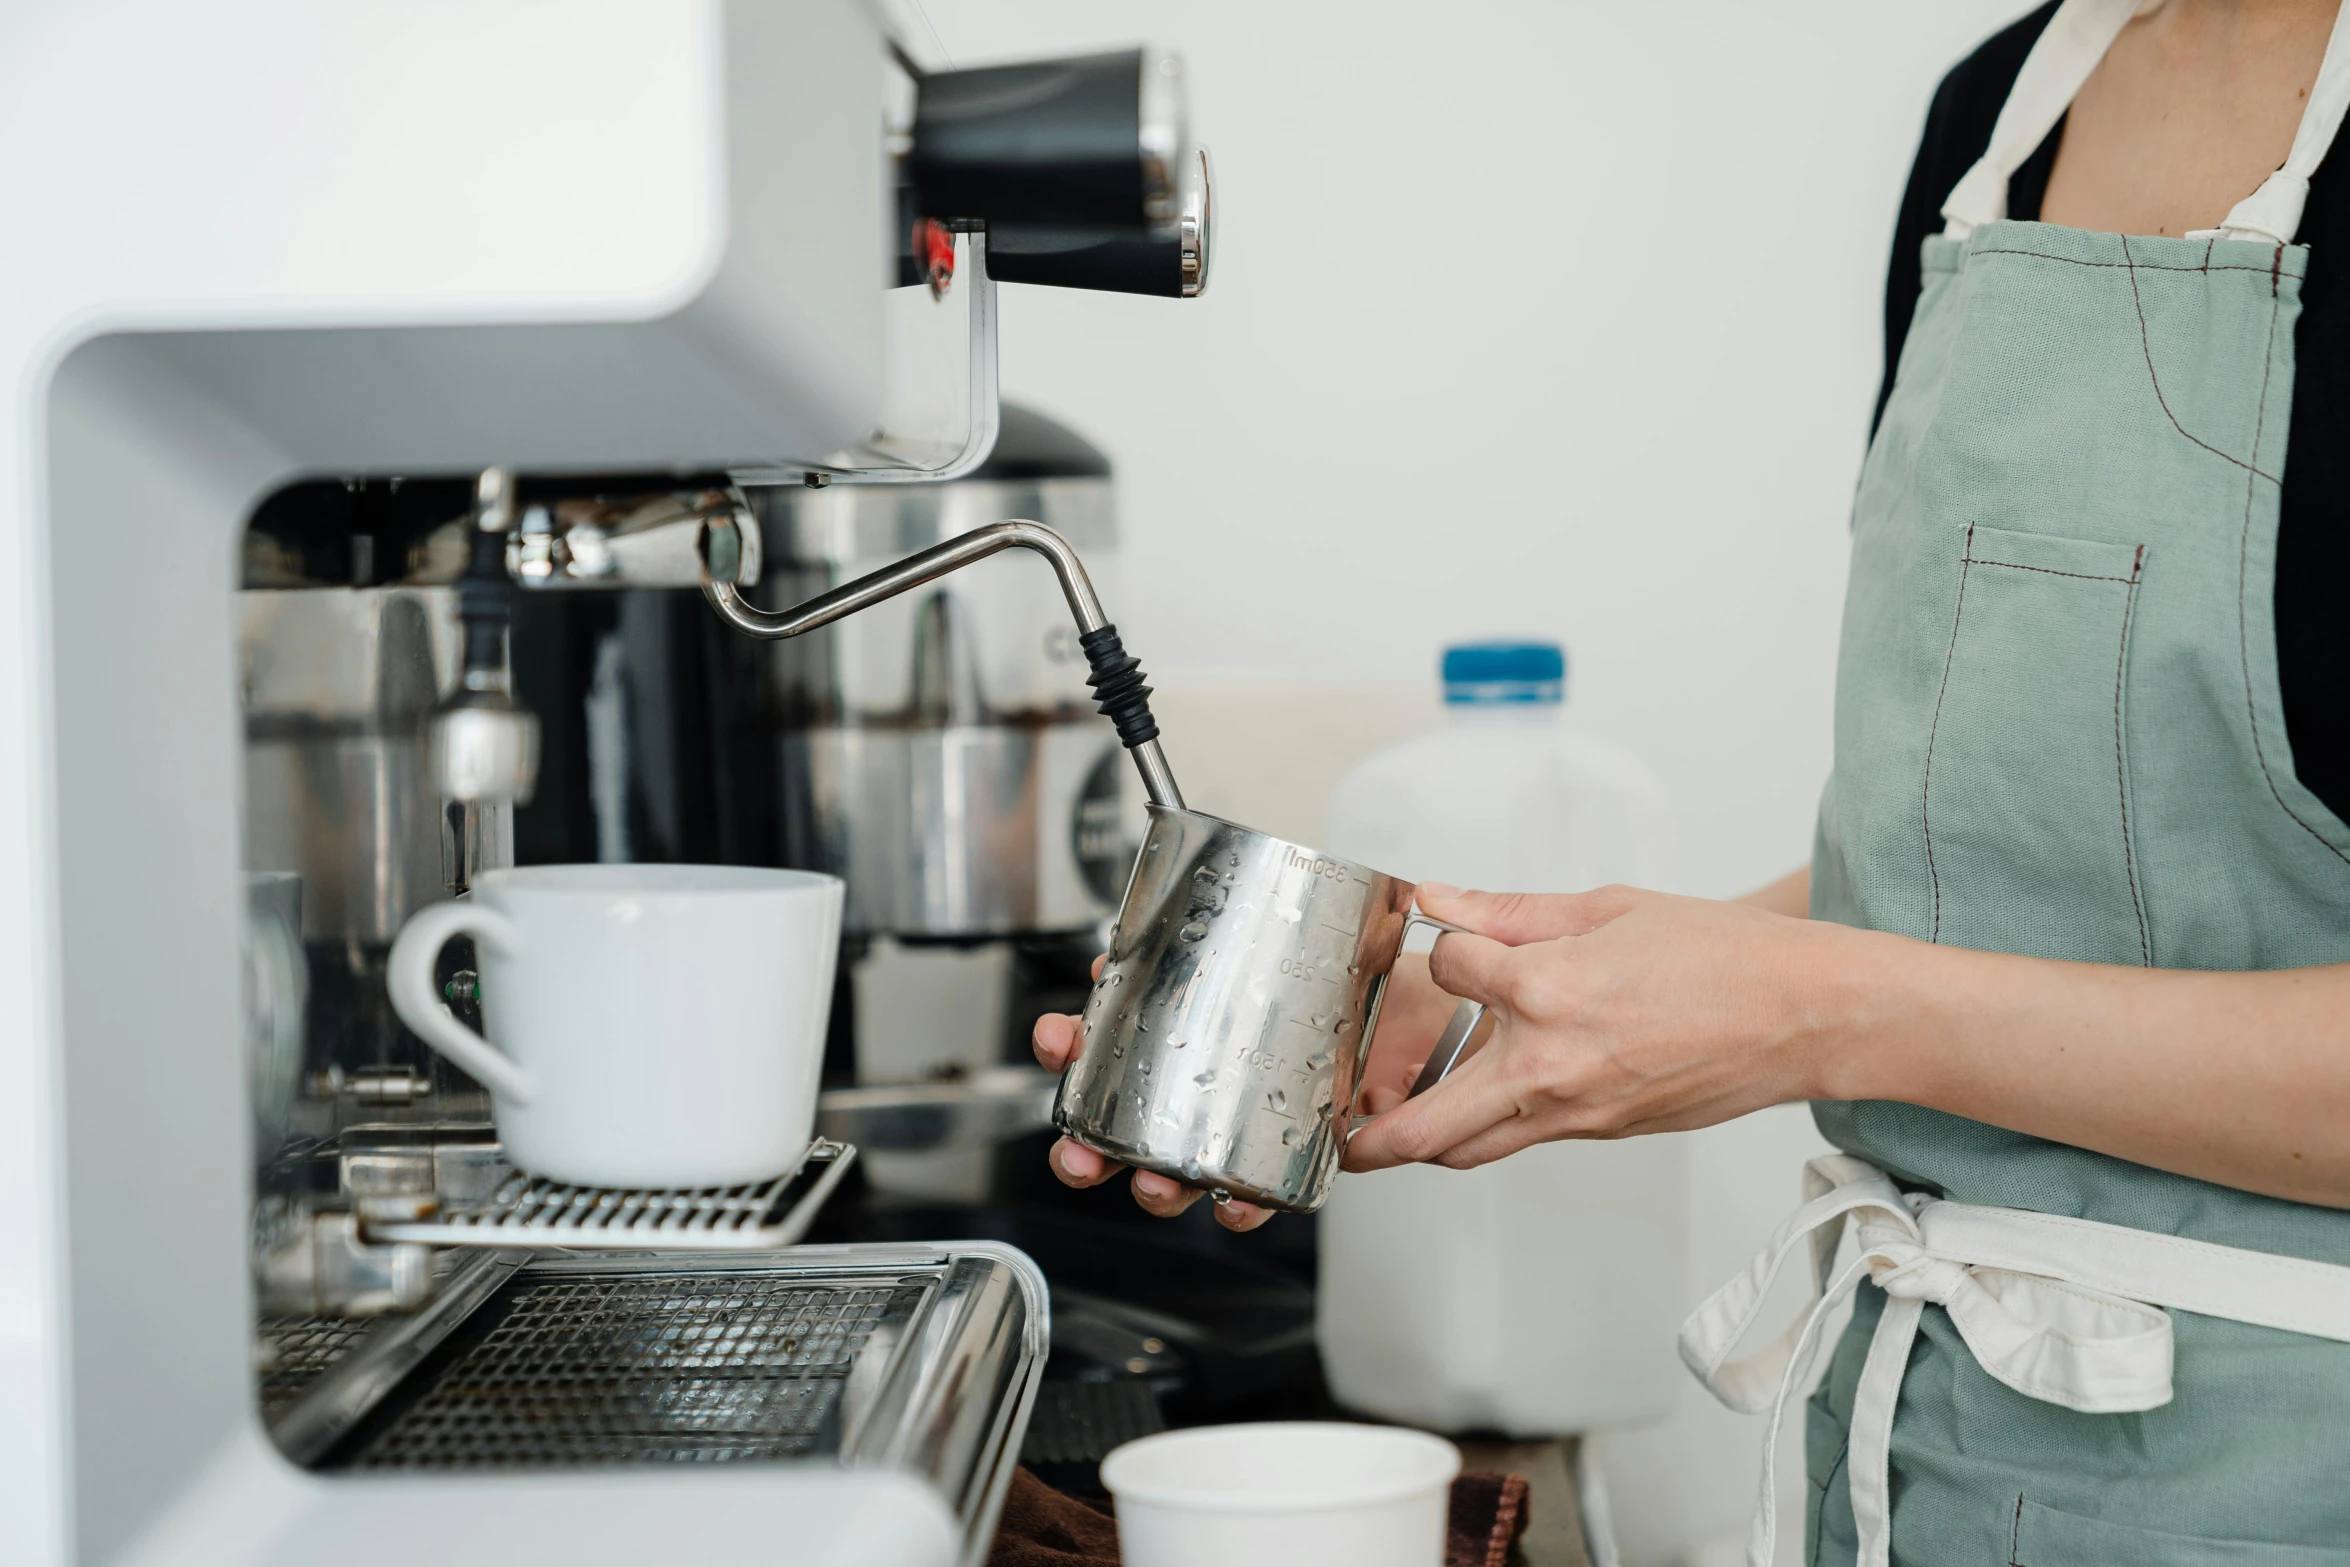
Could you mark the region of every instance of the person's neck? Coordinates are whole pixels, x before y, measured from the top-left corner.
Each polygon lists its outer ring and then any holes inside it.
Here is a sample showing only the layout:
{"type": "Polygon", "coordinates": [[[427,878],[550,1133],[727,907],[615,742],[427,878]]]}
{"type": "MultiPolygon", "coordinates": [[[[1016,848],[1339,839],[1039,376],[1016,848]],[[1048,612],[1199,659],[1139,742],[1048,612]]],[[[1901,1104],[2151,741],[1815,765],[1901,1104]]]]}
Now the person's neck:
{"type": "Polygon", "coordinates": [[[2215,226],[2286,159],[2339,10],[2336,0],[2169,0],[2131,21],[2074,101],[2040,212],[2043,222],[2132,234],[2178,234],[2215,226]]]}

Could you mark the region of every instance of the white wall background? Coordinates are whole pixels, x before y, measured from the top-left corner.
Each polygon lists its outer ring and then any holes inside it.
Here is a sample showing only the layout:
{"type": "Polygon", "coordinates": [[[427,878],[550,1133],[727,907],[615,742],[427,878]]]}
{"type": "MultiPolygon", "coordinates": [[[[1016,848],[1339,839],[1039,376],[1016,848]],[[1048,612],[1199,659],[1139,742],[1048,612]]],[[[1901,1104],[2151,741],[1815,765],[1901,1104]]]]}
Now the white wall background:
{"type": "MultiPolygon", "coordinates": [[[[1934,81],[2026,0],[1703,0],[1675,5],[1549,0],[1192,0],[923,0],[938,43],[956,63],[1149,40],[1186,55],[1195,134],[1215,151],[1217,226],[1211,290],[1192,303],[1007,288],[1003,314],[1004,389],[1079,424],[1117,459],[1127,543],[1113,613],[1162,689],[1171,758],[1198,804],[1310,841],[1330,784],[1356,756],[1429,719],[1436,651],[1448,639],[1509,632],[1554,636],[1570,647],[1570,712],[1656,765],[1678,812],[1688,890],[1733,894],[1801,862],[1825,765],[1847,511],[1879,371],[1882,283],[1893,214],[1934,81]]],[[[1694,1393],[1665,1428],[1616,1439],[1611,1465],[1620,1530],[1633,1560],[1669,1561],[1702,1540],[1742,1536],[1759,1431],[1694,1393]]],[[[1700,1137],[1693,1275],[1706,1288],[1742,1263],[1796,1194],[1795,1163],[1814,1142],[1800,1110],[1781,1110],[1700,1137]]]]}

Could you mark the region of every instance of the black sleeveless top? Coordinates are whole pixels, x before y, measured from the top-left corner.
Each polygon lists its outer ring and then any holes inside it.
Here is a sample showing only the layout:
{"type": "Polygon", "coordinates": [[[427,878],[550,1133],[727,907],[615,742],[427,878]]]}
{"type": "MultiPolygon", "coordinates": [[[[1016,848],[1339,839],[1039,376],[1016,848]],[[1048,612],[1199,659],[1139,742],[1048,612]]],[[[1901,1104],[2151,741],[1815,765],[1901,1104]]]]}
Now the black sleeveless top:
{"type": "MultiPolygon", "coordinates": [[[[2350,158],[2339,141],[2314,176],[2298,240],[2310,253],[2296,340],[2296,377],[2281,501],[2274,600],[2279,679],[2295,773],[2336,815],[2350,820],[2350,618],[2339,597],[2350,574],[2350,158]]],[[[1940,205],[1988,146],[1992,128],[2028,53],[2056,8],[2052,0],[1996,35],[1947,74],[1934,97],[1899,215],[1888,273],[1884,381],[1876,408],[1881,417],[1920,289],[1920,242],[1943,229],[1940,205]]],[[[2009,215],[2023,221],[2037,217],[2064,127],[2061,121],[2009,183],[2009,215]]]]}

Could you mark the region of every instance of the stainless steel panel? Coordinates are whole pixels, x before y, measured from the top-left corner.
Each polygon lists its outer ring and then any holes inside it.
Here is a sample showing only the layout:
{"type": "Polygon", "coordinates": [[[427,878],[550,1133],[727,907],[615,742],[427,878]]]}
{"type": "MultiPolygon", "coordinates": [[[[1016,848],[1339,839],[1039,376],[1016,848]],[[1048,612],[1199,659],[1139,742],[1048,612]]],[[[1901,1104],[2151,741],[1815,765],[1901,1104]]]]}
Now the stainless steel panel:
{"type": "MultiPolygon", "coordinates": [[[[1074,719],[1095,723],[1085,682],[1087,665],[1053,571],[1014,551],[967,565],[920,591],[877,603],[817,632],[773,643],[767,659],[766,702],[786,722],[878,722],[1074,719]],[[950,691],[970,704],[960,708],[939,698],[950,691]]],[[[774,489],[751,492],[764,532],[765,574],[751,601],[769,611],[791,607],[979,526],[1017,517],[1046,523],[1102,570],[1114,544],[1110,484],[1102,478],[963,483],[933,489],[836,486],[821,491],[774,489]]]]}
{"type": "Polygon", "coordinates": [[[1033,1066],[1002,1065],[986,1068],[965,1079],[827,1090],[819,1097],[818,1126],[825,1136],[856,1144],[862,1153],[919,1153],[992,1148],[1001,1143],[1048,1127],[1059,1079],[1033,1066]]]}
{"type": "Polygon", "coordinates": [[[305,940],[388,943],[413,909],[446,896],[440,840],[440,802],[427,765],[422,726],[443,691],[456,681],[458,638],[454,591],[445,588],[250,590],[239,594],[240,658],[246,725],[245,865],[301,874],[305,940]]]}
{"type": "Polygon", "coordinates": [[[445,896],[438,808],[421,740],[413,736],[351,735],[249,739],[246,750],[245,855],[250,868],[295,871],[302,876],[304,939],[388,944],[412,911],[445,896]]]}
{"type": "Polygon", "coordinates": [[[959,936],[1082,930],[1104,919],[1112,909],[1130,862],[1137,789],[1106,721],[1080,723],[922,728],[820,726],[783,735],[784,843],[788,863],[841,875],[848,885],[845,930],[959,936]]]}

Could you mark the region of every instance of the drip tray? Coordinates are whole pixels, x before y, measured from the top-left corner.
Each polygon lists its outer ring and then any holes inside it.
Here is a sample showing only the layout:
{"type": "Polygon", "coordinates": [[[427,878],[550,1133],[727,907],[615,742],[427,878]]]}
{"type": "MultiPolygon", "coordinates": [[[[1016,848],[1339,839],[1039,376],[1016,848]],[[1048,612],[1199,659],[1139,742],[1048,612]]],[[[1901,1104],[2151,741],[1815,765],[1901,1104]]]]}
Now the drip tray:
{"type": "Polygon", "coordinates": [[[513,1171],[494,1142],[388,1150],[362,1145],[341,1155],[341,1186],[360,1201],[362,1235],[370,1244],[419,1243],[436,1246],[677,1251],[774,1251],[790,1246],[805,1233],[856,1158],[854,1146],[818,1138],[791,1173],[767,1182],[732,1187],[670,1190],[601,1188],[563,1184],[513,1171]],[[451,1181],[441,1167],[461,1158],[467,1176],[451,1181]],[[487,1189],[470,1201],[462,1195],[470,1183],[487,1189]],[[421,1211],[399,1211],[411,1199],[421,1211]]]}
{"type": "Polygon", "coordinates": [[[929,1283],[816,1282],[785,1276],[668,1273],[537,1277],[525,1272],[495,1299],[440,1374],[422,1378],[418,1393],[353,1445],[344,1463],[351,1468],[504,1467],[556,1464],[719,1462],[803,1457],[838,1444],[845,1383],[879,1337],[893,1345],[932,1292],[929,1283]]]}
{"type": "Polygon", "coordinates": [[[315,1469],[341,1472],[510,1470],[551,1467],[785,1462],[896,1466],[925,1477],[966,1524],[966,1560],[982,1558],[1028,1419],[1050,1339],[1044,1282],[1032,1263],[1011,1249],[975,1242],[936,1247],[832,1246],[799,1248],[781,1257],[482,1255],[424,1315],[380,1327],[343,1353],[270,1428],[286,1456],[315,1469]]]}

